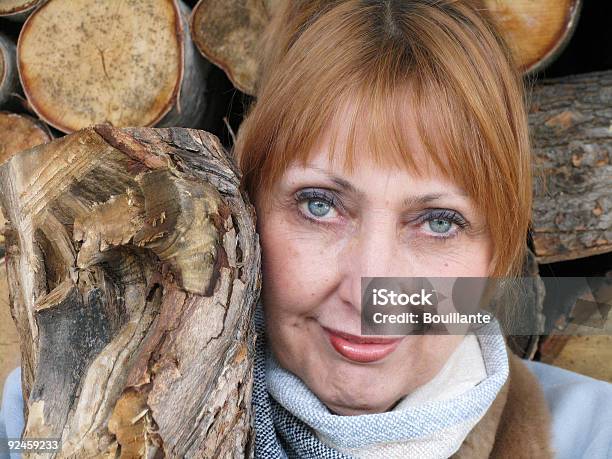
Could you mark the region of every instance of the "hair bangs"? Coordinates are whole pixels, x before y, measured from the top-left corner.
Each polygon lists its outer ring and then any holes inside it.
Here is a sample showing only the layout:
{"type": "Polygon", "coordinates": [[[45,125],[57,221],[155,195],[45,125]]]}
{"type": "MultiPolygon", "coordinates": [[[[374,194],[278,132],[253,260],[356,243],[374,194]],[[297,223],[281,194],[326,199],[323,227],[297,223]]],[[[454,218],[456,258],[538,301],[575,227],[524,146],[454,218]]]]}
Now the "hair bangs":
{"type": "Polygon", "coordinates": [[[401,168],[414,175],[447,178],[463,190],[486,217],[494,247],[493,276],[520,272],[525,255],[525,238],[530,219],[532,170],[527,120],[521,76],[512,65],[509,49],[495,33],[493,23],[469,4],[450,0],[384,3],[361,0],[322,0],[311,2],[288,2],[269,28],[261,83],[257,91],[258,102],[252,105],[240,128],[234,149],[242,172],[241,187],[265,206],[272,197],[271,191],[294,161],[305,165],[324,142],[330,146],[327,152],[330,162],[343,159],[343,168],[350,173],[366,159],[383,168],[401,168]]]}

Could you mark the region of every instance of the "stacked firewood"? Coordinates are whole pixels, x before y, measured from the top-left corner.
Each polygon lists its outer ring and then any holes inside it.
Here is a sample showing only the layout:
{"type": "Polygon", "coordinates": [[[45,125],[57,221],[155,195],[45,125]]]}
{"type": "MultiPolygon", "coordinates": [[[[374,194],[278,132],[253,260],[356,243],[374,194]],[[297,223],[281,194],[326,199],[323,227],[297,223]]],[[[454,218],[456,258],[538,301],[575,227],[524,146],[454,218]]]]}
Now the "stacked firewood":
{"type": "MultiPolygon", "coordinates": [[[[121,454],[127,457],[243,457],[251,453],[250,405],[253,332],[248,324],[260,289],[259,250],[250,200],[238,190],[240,174],[232,157],[207,127],[214,102],[208,89],[211,72],[220,67],[239,92],[256,97],[259,39],[271,17],[284,0],[206,0],[184,3],[179,0],[0,0],[0,28],[0,51],[0,205],[7,222],[0,244],[5,245],[12,314],[20,334],[24,394],[29,401],[25,438],[62,437],[62,458],[121,454]]],[[[524,274],[539,279],[540,265],[612,253],[612,71],[539,81],[529,96],[536,183],[530,260],[524,274]]],[[[526,76],[537,73],[550,64],[570,40],[582,7],[580,0],[485,0],[526,76]]],[[[562,352],[548,341],[528,336],[511,340],[517,352],[531,359],[540,353],[551,362],[562,352]]],[[[538,307],[533,317],[544,332],[544,283],[534,282],[538,307]]]]}

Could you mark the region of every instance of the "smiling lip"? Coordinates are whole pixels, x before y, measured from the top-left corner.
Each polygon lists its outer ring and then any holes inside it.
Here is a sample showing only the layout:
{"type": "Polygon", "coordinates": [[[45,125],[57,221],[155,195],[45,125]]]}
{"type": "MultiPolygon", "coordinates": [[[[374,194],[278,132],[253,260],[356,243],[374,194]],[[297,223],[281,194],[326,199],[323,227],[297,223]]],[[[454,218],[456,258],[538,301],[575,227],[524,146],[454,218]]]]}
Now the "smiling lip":
{"type": "Polygon", "coordinates": [[[366,363],[380,360],[394,351],[403,338],[392,338],[366,337],[349,334],[325,327],[322,327],[328,336],[331,344],[338,353],[350,360],[361,363],[366,363]]]}

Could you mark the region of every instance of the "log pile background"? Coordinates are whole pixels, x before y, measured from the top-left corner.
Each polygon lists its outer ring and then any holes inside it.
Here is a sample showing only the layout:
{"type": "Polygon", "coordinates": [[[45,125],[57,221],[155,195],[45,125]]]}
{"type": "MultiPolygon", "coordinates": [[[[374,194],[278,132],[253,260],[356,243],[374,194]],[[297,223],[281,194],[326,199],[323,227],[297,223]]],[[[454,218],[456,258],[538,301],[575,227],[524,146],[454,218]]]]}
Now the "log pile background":
{"type": "MultiPolygon", "coordinates": [[[[238,174],[228,153],[246,108],[256,95],[258,39],[283,0],[135,0],[127,2],[72,0],[0,0],[0,228],[9,219],[0,237],[0,392],[7,373],[21,361],[24,387],[36,415],[29,420],[26,436],[60,431],[67,425],[73,433],[65,442],[73,453],[119,450],[128,457],[172,453],[240,456],[248,453],[250,333],[237,311],[248,314],[258,291],[258,245],[252,232],[254,217],[247,197],[235,193],[238,174]],[[216,289],[200,292],[201,279],[176,274],[194,272],[188,261],[194,247],[180,246],[171,258],[163,242],[198,200],[189,193],[210,198],[224,209],[213,218],[217,249],[226,253],[210,267],[216,289]],[[98,345],[54,371],[47,364],[50,346],[67,352],[71,346],[85,346],[92,336],[98,345]],[[122,331],[129,322],[147,338],[122,342],[133,350],[113,373],[104,366],[105,359],[119,360],[122,331]],[[134,275],[132,307],[113,313],[127,286],[112,274],[134,275]],[[90,336],[50,332],[70,317],[90,331],[90,336]],[[218,325],[226,345],[210,348],[206,341],[185,341],[195,331],[201,339],[218,325]],[[180,404],[198,422],[185,427],[165,411],[180,404]],[[89,276],[77,277],[67,261],[78,253],[89,276]],[[84,402],[98,403],[105,420],[86,418],[84,402]],[[218,302],[235,315],[205,317],[218,302]],[[179,381],[195,381],[203,388],[188,394],[179,381]],[[154,231],[121,219],[124,213],[144,225],[161,225],[154,231]],[[90,316],[79,312],[82,305],[99,305],[90,316]],[[220,403],[212,412],[197,404],[203,401],[220,403]],[[176,208],[169,204],[179,195],[188,197],[176,208]],[[86,430],[98,433],[95,440],[78,435],[86,430]],[[103,384],[108,398],[90,391],[103,384]],[[74,172],[60,180],[61,165],[74,172]],[[156,183],[162,196],[147,194],[156,183]],[[143,243],[133,245],[133,234],[141,234],[143,243]],[[241,285],[232,297],[231,279],[241,285]],[[104,226],[114,214],[117,226],[104,226]],[[172,191],[172,199],[163,200],[163,193],[172,191]],[[70,169],[86,157],[82,168],[70,169]],[[107,154],[109,164],[96,161],[107,154]],[[80,402],[67,401],[64,392],[80,402]]],[[[612,381],[612,333],[595,336],[557,336],[572,325],[579,302],[594,297],[580,286],[568,285],[562,298],[552,295],[561,276],[612,277],[612,40],[608,33],[612,7],[605,2],[581,2],[577,0],[481,0],[495,16],[524,73],[529,90],[529,116],[536,173],[531,256],[524,273],[537,279],[535,320],[541,323],[542,335],[510,339],[518,354],[612,381]]]]}

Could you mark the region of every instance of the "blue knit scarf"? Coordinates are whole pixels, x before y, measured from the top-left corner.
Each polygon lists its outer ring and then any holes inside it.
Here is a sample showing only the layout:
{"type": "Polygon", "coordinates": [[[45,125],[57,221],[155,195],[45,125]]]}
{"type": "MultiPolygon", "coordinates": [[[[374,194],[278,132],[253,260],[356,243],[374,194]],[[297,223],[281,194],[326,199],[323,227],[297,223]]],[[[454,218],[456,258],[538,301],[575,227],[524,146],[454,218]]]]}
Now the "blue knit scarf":
{"type": "Polygon", "coordinates": [[[344,447],[355,448],[381,443],[418,440],[476,417],[480,417],[487,411],[508,377],[509,370],[506,345],[498,325],[495,321],[477,334],[488,376],[481,383],[458,396],[447,400],[428,402],[406,410],[353,416],[342,416],[331,413],[309,388],[295,375],[279,366],[273,357],[266,342],[263,309],[260,301],[255,310],[255,327],[257,335],[252,403],[255,427],[255,458],[348,459],[346,455],[322,443],[317,437],[315,431],[322,433],[344,447]],[[282,388],[283,405],[270,395],[267,386],[271,383],[282,388]],[[291,406],[291,412],[282,405],[291,406]]]}

